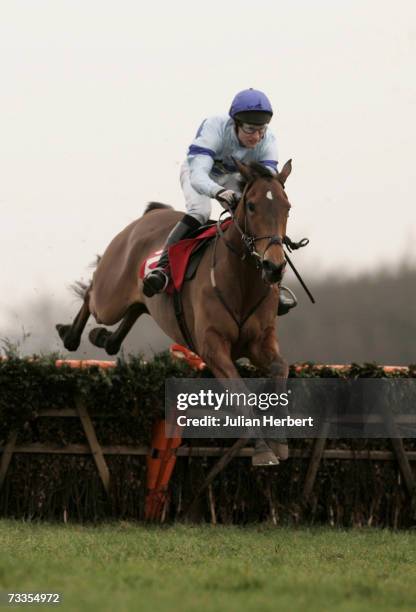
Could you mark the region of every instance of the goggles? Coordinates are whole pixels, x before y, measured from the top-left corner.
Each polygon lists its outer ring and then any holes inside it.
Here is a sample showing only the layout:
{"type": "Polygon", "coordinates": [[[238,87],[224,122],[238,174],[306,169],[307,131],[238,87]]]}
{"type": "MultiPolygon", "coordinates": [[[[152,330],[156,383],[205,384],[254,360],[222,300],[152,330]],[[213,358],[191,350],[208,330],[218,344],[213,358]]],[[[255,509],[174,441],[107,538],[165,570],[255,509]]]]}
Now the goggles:
{"type": "Polygon", "coordinates": [[[267,130],[268,125],[266,124],[258,126],[259,125],[254,125],[246,123],[240,123],[239,125],[242,131],[246,134],[253,134],[257,132],[258,132],[260,136],[264,136],[267,130]]]}

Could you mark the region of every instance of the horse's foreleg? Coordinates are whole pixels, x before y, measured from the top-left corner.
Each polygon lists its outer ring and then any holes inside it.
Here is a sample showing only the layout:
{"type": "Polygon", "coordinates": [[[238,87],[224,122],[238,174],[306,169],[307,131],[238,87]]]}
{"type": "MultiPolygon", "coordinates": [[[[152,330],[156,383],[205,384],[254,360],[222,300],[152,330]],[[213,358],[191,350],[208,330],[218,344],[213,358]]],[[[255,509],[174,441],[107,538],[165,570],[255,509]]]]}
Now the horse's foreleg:
{"type": "Polygon", "coordinates": [[[284,358],[280,354],[279,348],[274,327],[269,327],[264,331],[262,336],[260,339],[256,339],[249,347],[249,357],[253,365],[267,370],[269,374],[272,378],[279,378],[286,379],[288,375],[288,365],[284,358]]]}
{"type": "Polygon", "coordinates": [[[235,379],[240,378],[239,374],[234,364],[231,359],[231,342],[214,330],[211,330],[206,332],[200,353],[201,357],[216,378],[225,378],[235,379]]]}
{"type": "MultiPolygon", "coordinates": [[[[240,379],[239,374],[231,359],[231,344],[225,338],[215,331],[208,331],[205,336],[204,341],[200,350],[200,355],[216,378],[240,379]]],[[[198,490],[185,514],[190,516],[201,494],[211,483],[214,479],[229,463],[250,440],[249,436],[237,440],[224,454],[211,469],[204,481],[198,490]]],[[[278,462],[274,454],[263,440],[259,439],[253,458],[253,465],[276,465],[278,462]]],[[[241,391],[248,393],[245,385],[241,382],[241,391]]]]}
{"type": "MultiPolygon", "coordinates": [[[[221,335],[213,330],[206,333],[202,347],[201,356],[216,378],[240,380],[242,382],[236,383],[238,388],[233,390],[239,392],[243,392],[246,396],[248,390],[241,380],[241,378],[231,358],[231,343],[221,335]]],[[[255,450],[253,458],[253,465],[258,466],[267,466],[276,465],[278,462],[273,452],[267,446],[263,440],[257,436],[259,432],[253,429],[248,437],[237,440],[234,444],[218,462],[211,472],[208,477],[211,481],[218,472],[222,470],[237,453],[242,448],[248,443],[251,437],[256,439],[255,450]]]]}
{"type": "MultiPolygon", "coordinates": [[[[288,374],[288,365],[279,352],[279,348],[274,327],[270,327],[265,330],[261,339],[254,342],[250,347],[250,361],[256,366],[266,370],[271,378],[275,380],[278,387],[286,388],[286,381],[288,374]]],[[[284,433],[279,438],[267,439],[266,441],[278,458],[285,461],[288,457],[288,445],[284,433]]],[[[274,393],[277,388],[273,388],[274,393]]]]}
{"type": "MultiPolygon", "coordinates": [[[[207,333],[203,347],[202,357],[217,378],[225,378],[240,379],[240,376],[231,359],[231,343],[218,333],[212,331],[207,333]]],[[[257,467],[262,466],[270,466],[277,465],[278,461],[273,451],[266,443],[261,436],[261,430],[253,428],[248,429],[249,436],[236,442],[229,452],[230,456],[225,465],[251,438],[255,438],[255,449],[252,461],[253,465],[257,467]]],[[[241,392],[247,395],[248,388],[241,382],[234,391],[241,392]]],[[[246,409],[246,415],[248,418],[253,417],[251,409],[248,415],[246,409]]],[[[217,463],[220,464],[221,460],[217,463]]]]}
{"type": "Polygon", "coordinates": [[[146,306],[141,303],[137,303],[130,305],[119,326],[113,333],[102,327],[97,327],[90,331],[89,338],[92,344],[100,348],[104,348],[109,355],[113,355],[119,352],[122,343],[129,332],[140,315],[148,312],[146,306]]]}
{"type": "Polygon", "coordinates": [[[71,325],[56,324],[56,328],[59,335],[63,342],[66,349],[70,351],[74,351],[78,349],[83,331],[91,313],[89,307],[89,289],[84,298],[83,305],[71,325]]]}

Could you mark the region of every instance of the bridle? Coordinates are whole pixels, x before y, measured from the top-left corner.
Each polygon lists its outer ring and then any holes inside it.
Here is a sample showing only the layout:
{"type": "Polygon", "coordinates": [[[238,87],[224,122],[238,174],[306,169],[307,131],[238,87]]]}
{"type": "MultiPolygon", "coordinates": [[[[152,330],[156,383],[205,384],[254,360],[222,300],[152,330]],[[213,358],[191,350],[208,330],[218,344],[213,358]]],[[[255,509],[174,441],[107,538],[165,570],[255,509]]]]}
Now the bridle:
{"type": "Polygon", "coordinates": [[[234,209],[230,207],[222,212],[217,222],[217,233],[224,241],[227,247],[237,255],[242,261],[248,255],[254,258],[255,264],[258,269],[262,269],[266,253],[271,246],[276,245],[284,246],[286,236],[274,235],[254,236],[248,230],[247,207],[247,193],[254,181],[253,180],[245,185],[240,201],[240,203],[242,199],[244,211],[244,231],[241,227],[235,215],[236,206],[234,209]],[[230,214],[232,221],[240,236],[245,248],[242,254],[227,240],[221,226],[223,222],[222,217],[226,212],[230,214]],[[256,241],[268,240],[267,245],[262,255],[256,250],[256,241]]]}
{"type": "MultiPolygon", "coordinates": [[[[271,285],[267,283],[265,291],[260,297],[258,301],[253,305],[245,316],[240,319],[236,316],[234,312],[229,306],[217,285],[215,275],[215,270],[217,259],[217,245],[220,238],[224,241],[225,245],[242,261],[246,260],[247,255],[253,258],[257,269],[264,269],[265,254],[272,245],[286,246],[290,253],[295,250],[305,246],[309,243],[309,239],[305,238],[298,242],[293,242],[287,235],[283,236],[277,235],[254,236],[248,231],[247,208],[247,193],[255,179],[245,185],[238,207],[242,200],[244,208],[244,231],[241,227],[235,215],[235,211],[237,207],[233,208],[229,207],[221,213],[217,222],[217,230],[212,252],[210,278],[211,278],[211,284],[217,296],[238,327],[240,332],[244,324],[248,319],[258,308],[270,292],[271,285]],[[227,239],[222,228],[222,215],[230,213],[230,219],[240,235],[244,246],[244,249],[242,253],[227,239]],[[256,242],[267,239],[268,243],[262,255],[260,255],[256,249],[256,242]]],[[[286,251],[284,251],[285,259],[288,263],[312,302],[315,303],[314,298],[300,276],[286,251]]],[[[280,281],[278,285],[280,288],[280,281]]]]}
{"type": "Polygon", "coordinates": [[[247,203],[246,199],[247,193],[254,181],[247,183],[244,189],[239,204],[243,201],[244,211],[244,231],[241,227],[235,215],[234,210],[230,207],[221,214],[217,222],[217,230],[214,245],[212,252],[211,267],[210,277],[212,286],[217,296],[238,327],[240,332],[244,324],[259,307],[269,294],[271,285],[267,284],[264,292],[256,302],[242,318],[238,318],[225,299],[223,294],[217,285],[215,275],[217,245],[220,238],[222,238],[227,247],[242,261],[246,260],[247,255],[254,258],[255,265],[257,269],[262,269],[264,265],[264,258],[267,251],[272,245],[277,244],[283,246],[284,238],[278,235],[257,236],[253,236],[248,230],[247,210],[246,209],[247,203]],[[244,247],[242,254],[232,243],[228,241],[222,228],[222,216],[228,212],[230,214],[231,220],[241,237],[244,247]],[[262,255],[260,255],[256,249],[256,242],[266,239],[269,241],[262,255]]]}

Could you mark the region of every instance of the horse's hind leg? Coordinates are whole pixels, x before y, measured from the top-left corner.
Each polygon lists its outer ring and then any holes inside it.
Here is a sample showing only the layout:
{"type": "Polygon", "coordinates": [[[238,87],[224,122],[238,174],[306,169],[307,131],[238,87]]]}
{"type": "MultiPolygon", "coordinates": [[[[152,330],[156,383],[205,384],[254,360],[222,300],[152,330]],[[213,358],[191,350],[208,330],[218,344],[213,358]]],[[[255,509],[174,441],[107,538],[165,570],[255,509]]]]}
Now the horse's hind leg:
{"type": "Polygon", "coordinates": [[[89,302],[89,289],[84,298],[83,305],[71,325],[67,325],[57,324],[56,327],[59,335],[63,342],[66,349],[70,351],[74,351],[78,349],[80,342],[82,333],[88,320],[90,315],[89,302]]]}
{"type": "Polygon", "coordinates": [[[123,341],[140,315],[148,312],[146,306],[141,303],[137,303],[130,305],[119,326],[113,333],[102,327],[97,327],[90,331],[89,338],[92,344],[100,348],[104,348],[109,355],[113,355],[119,352],[123,341]]]}

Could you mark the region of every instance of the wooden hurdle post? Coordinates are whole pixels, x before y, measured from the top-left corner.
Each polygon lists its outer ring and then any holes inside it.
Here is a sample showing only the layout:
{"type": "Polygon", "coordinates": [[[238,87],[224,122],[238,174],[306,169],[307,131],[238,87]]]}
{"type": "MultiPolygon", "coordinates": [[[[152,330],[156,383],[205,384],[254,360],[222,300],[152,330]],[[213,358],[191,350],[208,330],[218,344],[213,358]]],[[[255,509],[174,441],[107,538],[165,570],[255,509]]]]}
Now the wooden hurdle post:
{"type": "MultiPolygon", "coordinates": [[[[38,418],[46,416],[61,417],[79,417],[81,421],[87,440],[90,452],[92,455],[105,490],[108,496],[110,491],[110,474],[101,445],[99,444],[93,424],[84,402],[80,397],[76,397],[75,400],[76,409],[69,408],[60,410],[54,409],[44,410],[39,413],[38,418]]],[[[22,452],[20,447],[16,447],[18,435],[18,431],[12,431],[10,434],[2,453],[0,464],[0,490],[2,489],[14,452],[22,452]]],[[[105,368],[115,367],[115,362],[111,361],[83,360],[56,360],[55,365],[60,368],[63,364],[75,368],[84,368],[94,366],[105,368]]],[[[49,452],[45,447],[44,452],[49,452]]]]}

